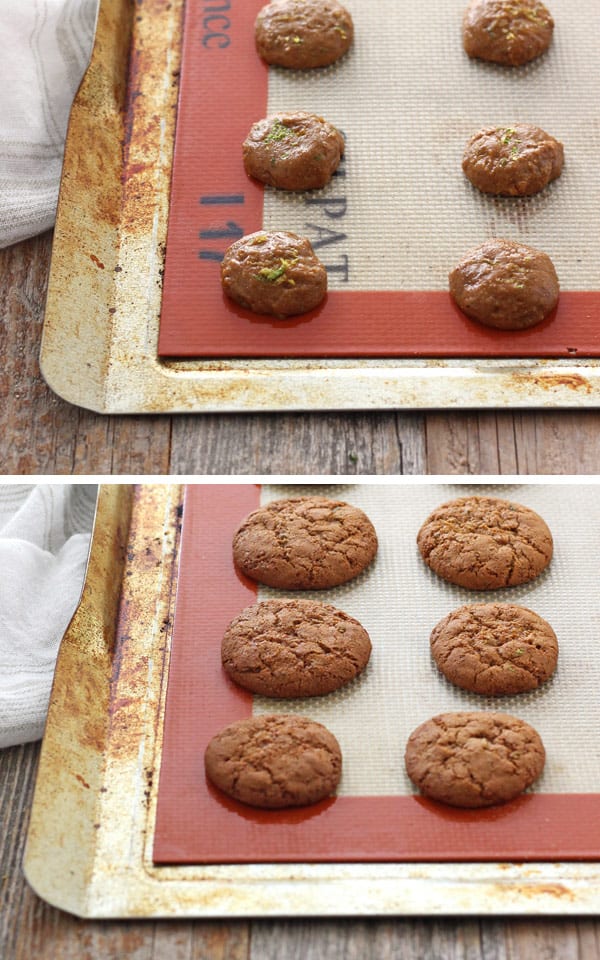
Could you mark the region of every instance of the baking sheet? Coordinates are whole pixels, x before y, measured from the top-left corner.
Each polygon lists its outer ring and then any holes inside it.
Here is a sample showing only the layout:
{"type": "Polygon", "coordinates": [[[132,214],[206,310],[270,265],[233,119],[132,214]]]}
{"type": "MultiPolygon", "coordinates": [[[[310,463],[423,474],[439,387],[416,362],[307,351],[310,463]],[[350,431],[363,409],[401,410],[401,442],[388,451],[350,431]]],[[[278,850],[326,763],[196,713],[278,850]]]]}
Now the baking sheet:
{"type": "MultiPolygon", "coordinates": [[[[100,493],[89,567],[81,603],[61,647],[44,738],[25,857],[25,874],[37,893],[56,906],[86,917],[167,916],[194,917],[244,916],[506,914],[594,914],[600,906],[600,870],[598,862],[464,863],[267,863],[155,866],[152,854],[165,699],[178,564],[182,490],[178,485],[102,486],[100,493]]],[[[521,486],[506,491],[515,499],[521,498],[521,486]]],[[[352,497],[353,484],[335,491],[352,497]]],[[[469,485],[457,489],[466,493],[478,488],[469,485]]]]}
{"type": "Polygon", "coordinates": [[[41,351],[41,367],[48,384],[67,401],[105,413],[203,411],[466,407],[596,406],[600,397],[600,381],[597,360],[455,359],[416,360],[290,359],[159,361],[157,351],[180,60],[182,0],[163,5],[144,0],[132,7],[126,0],[101,0],[96,39],[91,63],[73,107],[66,150],[41,351]]]}
{"type": "Polygon", "coordinates": [[[570,0],[559,0],[552,6],[558,29],[549,53],[540,60],[513,71],[467,58],[461,43],[462,2],[434,0],[414,9],[406,0],[348,0],[357,36],[349,54],[333,66],[317,71],[268,70],[254,49],[254,20],[263,0],[252,0],[233,13],[207,18],[203,5],[189,4],[186,10],[159,346],[161,356],[337,357],[599,356],[600,272],[598,265],[600,191],[595,160],[600,146],[596,91],[600,80],[594,38],[600,31],[600,8],[588,0],[574,17],[570,0]],[[448,273],[462,254],[494,235],[519,240],[550,253],[561,280],[562,295],[557,311],[542,324],[520,332],[492,330],[468,319],[456,308],[448,294],[448,273]],[[328,269],[329,293],[325,302],[314,312],[284,322],[245,311],[222,295],[219,262],[226,247],[237,237],[259,230],[286,229],[308,237],[328,269]],[[346,155],[338,172],[324,189],[299,193],[264,188],[244,172],[241,145],[254,121],[279,111],[305,109],[331,119],[346,135],[346,155]],[[563,176],[535,197],[505,199],[485,196],[471,186],[462,173],[461,162],[466,139],[484,125],[512,126],[517,121],[534,122],[564,141],[567,159],[563,176]],[[200,95],[213,84],[219,87],[219,97],[200,95]]]}
{"type": "Polygon", "coordinates": [[[249,511],[290,490],[263,486],[262,492],[246,485],[188,489],[184,509],[181,564],[170,673],[154,852],[155,862],[364,861],[600,859],[600,748],[595,737],[600,666],[590,625],[600,619],[600,609],[593,600],[600,529],[600,496],[595,488],[546,487],[523,487],[524,501],[546,519],[555,537],[555,556],[548,571],[533,582],[503,591],[472,592],[441,581],[421,561],[415,541],[421,523],[438,504],[457,495],[454,487],[367,486],[319,487],[308,491],[345,499],[364,510],[376,526],[380,546],[376,560],[360,577],[330,591],[302,591],[302,595],[332,604],[359,619],[372,637],[373,653],[366,671],[352,684],[324,697],[281,700],[251,695],[229,681],[220,664],[221,639],[230,620],[257,600],[298,594],[259,587],[236,573],[231,554],[232,535],[249,511]],[[402,763],[407,739],[414,728],[437,713],[455,710],[501,710],[526,720],[539,732],[547,750],[546,769],[529,794],[507,805],[476,811],[455,810],[417,796],[402,763]],[[344,760],[342,778],[336,797],[299,811],[258,811],[227,799],[204,779],[203,754],[209,739],[231,721],[265,713],[293,713],[321,722],[339,739],[344,760]],[[451,610],[467,602],[514,602],[534,609],[552,623],[560,639],[560,666],[553,680],[528,694],[498,698],[472,695],[447,683],[431,661],[428,637],[434,625],[451,610]]]}

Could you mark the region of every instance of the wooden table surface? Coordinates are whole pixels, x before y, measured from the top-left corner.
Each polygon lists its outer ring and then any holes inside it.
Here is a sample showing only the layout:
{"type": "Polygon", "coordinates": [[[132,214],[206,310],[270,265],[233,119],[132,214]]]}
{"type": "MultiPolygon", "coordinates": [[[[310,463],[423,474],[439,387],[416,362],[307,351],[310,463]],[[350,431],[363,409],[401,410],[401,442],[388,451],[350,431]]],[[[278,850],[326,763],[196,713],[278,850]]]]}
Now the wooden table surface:
{"type": "MultiPolygon", "coordinates": [[[[562,474],[600,473],[600,412],[359,412],[347,414],[121,416],[109,418],[73,407],[59,399],[46,386],[39,371],[38,358],[51,245],[50,233],[0,252],[0,348],[3,358],[0,380],[0,429],[3,474],[205,474],[562,474]]],[[[71,960],[109,960],[128,957],[137,960],[336,960],[343,958],[402,958],[408,960],[591,960],[600,957],[600,923],[591,919],[375,919],[229,922],[159,921],[85,922],[43,904],[29,889],[22,874],[21,862],[39,750],[36,743],[0,751],[0,883],[0,956],[5,960],[71,960]]]]}
{"type": "Polygon", "coordinates": [[[3,358],[0,386],[0,439],[4,474],[307,474],[587,474],[600,473],[600,411],[479,412],[386,412],[261,414],[116,416],[111,418],[71,406],[51,392],[41,377],[38,359],[51,246],[51,233],[0,251],[0,353],[3,358]]]}

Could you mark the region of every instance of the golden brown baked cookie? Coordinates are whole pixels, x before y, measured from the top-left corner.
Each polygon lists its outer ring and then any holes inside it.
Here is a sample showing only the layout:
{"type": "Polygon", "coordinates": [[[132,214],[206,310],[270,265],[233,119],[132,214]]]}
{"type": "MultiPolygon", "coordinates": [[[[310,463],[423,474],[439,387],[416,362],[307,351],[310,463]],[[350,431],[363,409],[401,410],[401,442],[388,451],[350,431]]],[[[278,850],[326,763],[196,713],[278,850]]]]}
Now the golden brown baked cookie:
{"type": "Polygon", "coordinates": [[[326,66],[340,59],[352,45],[354,31],[352,18],[347,10],[336,0],[271,0],[258,14],[255,25],[255,40],[258,53],[267,63],[300,70],[326,66]]]}
{"type": "Polygon", "coordinates": [[[420,725],[410,736],[406,746],[405,761],[408,776],[423,794],[433,799],[453,806],[471,808],[485,807],[513,800],[541,775],[545,761],[545,751],[540,737],[528,723],[507,714],[496,712],[457,712],[440,714],[420,725]]]}
{"type": "Polygon", "coordinates": [[[462,163],[463,171],[471,183],[482,192],[498,196],[515,197],[537,194],[561,174],[564,162],[563,144],[533,124],[517,123],[509,127],[488,126],[479,131],[470,138],[466,146],[462,163]]]}
{"type": "Polygon", "coordinates": [[[221,281],[224,292],[237,303],[254,313],[284,318],[305,313],[315,308],[322,302],[327,290],[327,274],[324,266],[315,254],[308,239],[289,232],[270,232],[258,231],[233,242],[226,252],[221,265],[221,281]]]}
{"type": "Polygon", "coordinates": [[[290,590],[325,589],[344,583],[360,574],[374,559],[378,546],[376,532],[371,522],[363,511],[347,503],[318,496],[309,496],[274,501],[254,511],[244,520],[233,539],[233,555],[235,564],[239,570],[251,578],[272,587],[290,590]]]}
{"type": "Polygon", "coordinates": [[[489,603],[466,605],[450,613],[435,626],[430,637],[431,651],[436,664],[449,681],[466,690],[484,695],[509,695],[534,690],[549,679],[556,669],[558,654],[558,639],[549,623],[531,610],[514,604],[489,603]]]}
{"type": "Polygon", "coordinates": [[[520,66],[536,58],[546,51],[551,43],[554,25],[553,19],[545,5],[538,0],[472,0],[465,12],[463,20],[463,43],[465,51],[471,57],[510,66],[520,66]]]}
{"type": "Polygon", "coordinates": [[[299,111],[279,113],[256,122],[252,127],[243,145],[243,161],[247,173],[262,182],[277,188],[293,191],[300,191],[321,188],[328,183],[339,164],[344,151],[344,137],[334,126],[322,117],[306,112],[299,111]]]}
{"type": "Polygon", "coordinates": [[[518,585],[534,579],[546,568],[552,558],[553,542],[551,533],[545,522],[537,513],[525,506],[505,500],[486,496],[470,496],[443,503],[425,521],[418,534],[417,541],[420,552],[427,565],[443,579],[472,590],[487,590],[518,585]]]}
{"type": "Polygon", "coordinates": [[[229,624],[222,642],[222,664],[229,676],[242,687],[264,696],[280,698],[317,696],[329,693],[350,682],[366,667],[371,653],[371,643],[368,633],[357,620],[333,606],[308,599],[269,599],[247,608],[229,624]]]}
{"type": "Polygon", "coordinates": [[[486,326],[507,330],[518,330],[530,328],[548,317],[557,305],[560,291],[558,278],[552,261],[548,255],[530,246],[514,241],[502,239],[492,239],[469,251],[449,274],[449,291],[457,306],[470,318],[486,326]]]}
{"type": "Polygon", "coordinates": [[[212,738],[205,752],[205,768],[208,779],[226,794],[243,803],[262,808],[281,808],[308,805],[328,797],[336,791],[341,775],[342,759],[340,747],[335,737],[323,725],[299,716],[285,715],[263,715],[232,723],[212,738]]]}

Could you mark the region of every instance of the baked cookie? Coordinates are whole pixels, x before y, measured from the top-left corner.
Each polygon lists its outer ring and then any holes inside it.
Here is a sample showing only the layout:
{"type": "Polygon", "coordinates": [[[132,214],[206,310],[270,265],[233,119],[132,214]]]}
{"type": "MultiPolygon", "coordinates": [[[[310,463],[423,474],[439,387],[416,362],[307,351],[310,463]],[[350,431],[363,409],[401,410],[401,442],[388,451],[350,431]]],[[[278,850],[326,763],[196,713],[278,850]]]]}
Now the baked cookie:
{"type": "Polygon", "coordinates": [[[510,66],[520,66],[538,57],[548,49],[552,39],[554,21],[548,10],[540,0],[472,0],[465,12],[463,20],[463,43],[466,53],[471,57],[510,66]]]}
{"type": "Polygon", "coordinates": [[[302,191],[320,188],[326,185],[339,165],[344,149],[344,139],[341,133],[330,123],[320,116],[304,112],[278,113],[256,123],[252,127],[243,145],[243,161],[247,173],[262,182],[277,188],[293,191],[302,191]]]}
{"type": "Polygon", "coordinates": [[[265,696],[279,698],[316,696],[329,693],[352,681],[367,665],[371,651],[371,643],[367,632],[357,620],[333,606],[308,599],[269,599],[247,608],[230,623],[222,642],[222,664],[231,679],[244,688],[265,696]]]}
{"type": "Polygon", "coordinates": [[[468,252],[449,275],[450,294],[458,306],[468,317],[486,326],[506,330],[522,330],[538,324],[552,313],[558,302],[560,290],[556,269],[548,255],[525,244],[505,239],[491,239],[468,252]]]}
{"type": "Polygon", "coordinates": [[[309,496],[274,501],[252,512],[243,522],[235,534],[233,541],[233,556],[236,567],[247,576],[269,586],[285,590],[326,589],[342,584],[360,574],[374,559],[378,544],[374,527],[362,510],[347,503],[318,496],[309,496]]]}
{"type": "Polygon", "coordinates": [[[221,281],[224,292],[234,301],[254,313],[284,318],[309,312],[321,303],[327,291],[327,274],[324,266],[315,254],[308,239],[289,232],[269,232],[259,231],[236,240],[227,250],[221,265],[221,281]]]}
{"type": "Polygon", "coordinates": [[[510,127],[487,126],[470,138],[466,146],[462,163],[463,171],[471,183],[482,192],[493,195],[511,197],[529,196],[538,193],[561,174],[564,162],[563,144],[538,127],[530,124],[516,123],[510,127]]]}
{"type": "Polygon", "coordinates": [[[558,642],[552,627],[541,617],[529,609],[512,604],[489,603],[466,605],[450,613],[434,627],[430,639],[432,656],[440,670],[452,684],[472,692],[490,696],[516,694],[534,690],[550,678],[555,671],[558,655],[558,642]]]}
{"type": "Polygon", "coordinates": [[[208,779],[227,795],[243,803],[262,808],[281,808],[308,805],[326,798],[335,792],[341,776],[342,757],[338,741],[323,725],[302,717],[289,715],[265,715],[253,717],[232,723],[211,739],[205,753],[205,768],[208,779]]]}
{"type": "Polygon", "coordinates": [[[429,567],[443,579],[472,590],[487,590],[518,585],[533,580],[546,568],[552,558],[553,542],[549,528],[541,517],[528,507],[501,499],[484,496],[468,496],[442,504],[426,520],[418,533],[417,542],[420,553],[429,567]]]}
{"type": "Polygon", "coordinates": [[[300,70],[326,66],[340,59],[349,49],[353,40],[353,21],[348,11],[336,0],[271,0],[258,14],[255,24],[255,40],[258,53],[267,63],[300,70]]]}
{"type": "Polygon", "coordinates": [[[540,737],[528,723],[507,714],[496,712],[458,712],[441,714],[427,721],[414,730],[407,743],[405,761],[408,776],[425,796],[453,806],[471,808],[485,807],[513,800],[541,775],[545,761],[545,751],[540,737]]]}

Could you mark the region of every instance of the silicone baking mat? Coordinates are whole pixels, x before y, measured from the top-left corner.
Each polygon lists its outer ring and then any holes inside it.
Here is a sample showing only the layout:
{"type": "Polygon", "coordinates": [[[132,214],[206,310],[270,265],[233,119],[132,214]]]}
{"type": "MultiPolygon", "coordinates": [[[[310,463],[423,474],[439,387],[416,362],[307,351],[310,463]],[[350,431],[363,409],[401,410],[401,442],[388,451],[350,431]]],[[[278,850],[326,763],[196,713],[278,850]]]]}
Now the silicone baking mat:
{"type": "Polygon", "coordinates": [[[600,6],[592,0],[553,0],[555,38],[548,54],[524,68],[511,69],[469,60],[462,50],[460,27],[465,0],[429,0],[421,5],[404,0],[346,0],[356,27],[356,43],[348,55],[330,68],[304,72],[265,67],[254,49],[253,23],[264,0],[190,2],[186,5],[182,65],[159,346],[161,356],[253,357],[536,356],[600,356],[600,268],[597,252],[600,241],[600,182],[596,173],[600,134],[597,92],[600,78],[595,38],[600,34],[600,6]],[[464,252],[493,235],[529,242],[552,255],[561,281],[562,294],[556,314],[537,327],[518,333],[486,329],[460,314],[447,293],[447,273],[464,252]],[[231,241],[259,228],[291,230],[309,237],[328,270],[330,291],[324,304],[312,313],[284,322],[250,314],[223,297],[218,264],[231,241]],[[345,162],[326,189],[299,194],[264,188],[245,176],[240,147],[253,121],[281,109],[305,109],[324,115],[344,131],[347,143],[345,162]],[[519,120],[538,124],[565,143],[566,165],[562,177],[534,198],[498,199],[480,194],[465,180],[460,165],[467,137],[486,124],[510,125],[519,120]]]}
{"type": "Polygon", "coordinates": [[[596,641],[600,619],[597,574],[600,533],[600,488],[596,486],[397,486],[368,484],[318,487],[194,486],[186,489],[179,580],[167,697],[153,858],[158,863],[202,863],[302,861],[404,861],[597,859],[600,854],[600,745],[598,741],[600,666],[596,641]],[[377,559],[367,572],[344,586],[305,595],[330,602],[358,618],[372,635],[373,655],[365,673],[351,685],[326,697],[283,701],[251,696],[231,683],[220,666],[220,642],[226,626],[240,610],[259,599],[286,593],[260,587],[236,573],[231,557],[232,535],[246,513],[272,498],[315,492],[343,499],[363,508],[375,524],[380,544],[377,559]],[[429,655],[429,634],[436,621],[460,604],[498,598],[498,594],[468,591],[441,581],[421,561],[414,541],[422,521],[438,503],[473,492],[488,492],[533,506],[548,522],[555,538],[555,556],[548,571],[532,583],[500,592],[501,599],[530,607],[552,622],[560,643],[559,667],[553,680],[537,691],[516,697],[481,698],[453,687],[438,673],[429,655]],[[500,709],[529,721],[540,733],[547,749],[546,769],[534,790],[511,803],[481,811],[457,810],[418,797],[404,771],[403,756],[407,737],[418,724],[439,712],[458,709],[500,709]],[[232,720],[264,712],[293,712],[323,722],[339,738],[345,762],[337,797],[297,811],[259,811],[230,800],[206,783],[203,765],[204,746],[216,732],[232,720]]]}

